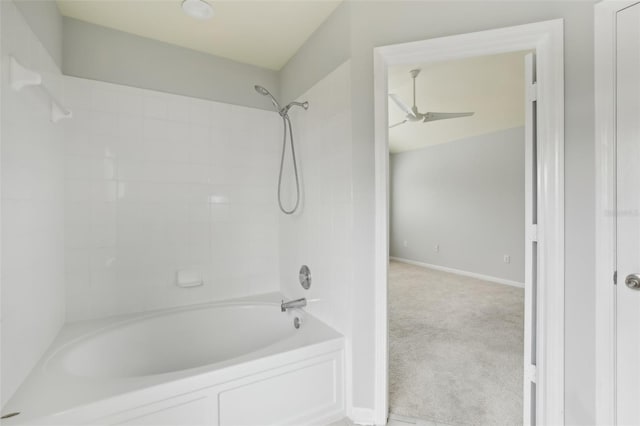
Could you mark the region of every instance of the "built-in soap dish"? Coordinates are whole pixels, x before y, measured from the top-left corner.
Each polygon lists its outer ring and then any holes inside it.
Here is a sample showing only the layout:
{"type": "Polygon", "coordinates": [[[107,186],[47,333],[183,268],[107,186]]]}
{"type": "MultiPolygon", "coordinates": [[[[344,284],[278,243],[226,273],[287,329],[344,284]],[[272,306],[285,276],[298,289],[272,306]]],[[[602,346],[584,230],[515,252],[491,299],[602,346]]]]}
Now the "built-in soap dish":
{"type": "Polygon", "coordinates": [[[205,283],[204,282],[202,271],[195,269],[182,269],[177,271],[176,278],[176,286],[183,288],[189,288],[201,286],[205,283]]]}

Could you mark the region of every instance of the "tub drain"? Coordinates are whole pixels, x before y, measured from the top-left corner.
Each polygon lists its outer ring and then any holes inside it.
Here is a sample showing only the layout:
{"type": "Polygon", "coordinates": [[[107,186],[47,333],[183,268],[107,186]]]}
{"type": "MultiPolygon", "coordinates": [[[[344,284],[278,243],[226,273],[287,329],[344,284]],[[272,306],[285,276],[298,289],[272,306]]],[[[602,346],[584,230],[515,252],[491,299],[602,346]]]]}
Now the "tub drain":
{"type": "Polygon", "coordinates": [[[299,317],[295,317],[293,323],[295,328],[298,329],[299,329],[301,324],[300,325],[300,321],[299,317]]]}

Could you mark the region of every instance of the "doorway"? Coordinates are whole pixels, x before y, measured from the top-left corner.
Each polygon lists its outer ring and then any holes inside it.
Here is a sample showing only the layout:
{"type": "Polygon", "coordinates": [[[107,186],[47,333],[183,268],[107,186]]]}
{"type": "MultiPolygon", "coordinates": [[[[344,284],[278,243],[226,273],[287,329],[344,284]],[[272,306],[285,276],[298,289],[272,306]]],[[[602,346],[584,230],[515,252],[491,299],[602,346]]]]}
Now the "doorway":
{"type": "Polygon", "coordinates": [[[532,264],[531,251],[527,249],[525,229],[531,218],[525,214],[525,201],[533,197],[532,179],[526,179],[525,152],[532,151],[533,138],[525,138],[525,124],[530,127],[533,121],[524,119],[529,112],[526,67],[532,60],[534,52],[518,51],[439,62],[394,66],[389,68],[390,107],[389,112],[390,188],[390,256],[388,285],[389,339],[389,404],[392,417],[452,425],[475,424],[523,424],[523,400],[525,261],[532,264]]]}
{"type": "Polygon", "coordinates": [[[535,300],[527,302],[529,320],[524,334],[535,341],[528,352],[525,336],[523,403],[523,424],[563,424],[564,374],[564,295],[563,124],[563,85],[562,20],[539,23],[384,47],[374,49],[375,105],[376,119],[376,221],[375,308],[376,312],[375,393],[374,424],[385,424],[389,413],[388,348],[388,311],[389,201],[388,78],[389,68],[394,66],[437,62],[533,49],[538,59],[533,67],[538,84],[531,83],[531,93],[537,113],[537,122],[531,128],[536,139],[533,161],[536,187],[535,222],[530,223],[525,229],[527,241],[531,242],[531,258],[535,261],[525,272],[525,280],[532,280],[535,300]]]}

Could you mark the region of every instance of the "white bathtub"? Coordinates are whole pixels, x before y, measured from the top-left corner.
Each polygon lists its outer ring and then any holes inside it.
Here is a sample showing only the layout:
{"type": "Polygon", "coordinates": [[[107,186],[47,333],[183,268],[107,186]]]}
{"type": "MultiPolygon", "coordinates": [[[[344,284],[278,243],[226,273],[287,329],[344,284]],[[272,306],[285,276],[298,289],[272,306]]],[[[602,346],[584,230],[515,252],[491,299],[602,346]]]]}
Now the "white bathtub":
{"type": "Polygon", "coordinates": [[[65,424],[214,425],[248,425],[325,424],[344,416],[344,339],[339,333],[299,309],[282,314],[279,308],[280,295],[271,294],[221,303],[214,303],[67,325],[25,383],[3,409],[3,414],[18,411],[20,415],[4,420],[2,424],[65,424]],[[298,330],[294,326],[295,316],[303,322],[298,330]]]}

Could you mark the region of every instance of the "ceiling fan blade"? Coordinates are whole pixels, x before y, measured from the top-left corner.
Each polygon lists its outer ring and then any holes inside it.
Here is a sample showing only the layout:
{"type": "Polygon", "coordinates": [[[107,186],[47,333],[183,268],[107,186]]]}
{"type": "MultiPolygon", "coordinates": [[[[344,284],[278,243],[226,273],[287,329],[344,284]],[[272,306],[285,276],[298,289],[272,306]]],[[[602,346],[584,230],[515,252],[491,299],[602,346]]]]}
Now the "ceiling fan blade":
{"type": "Polygon", "coordinates": [[[389,125],[389,129],[399,126],[407,122],[409,120],[403,120],[403,121],[396,123],[390,126],[389,125]]]}
{"type": "Polygon", "coordinates": [[[399,109],[409,116],[411,116],[415,117],[415,115],[411,108],[404,103],[396,94],[389,94],[389,96],[399,109]]]}
{"type": "Polygon", "coordinates": [[[452,113],[428,112],[424,114],[423,122],[427,122],[439,120],[455,118],[466,117],[474,115],[474,112],[452,113]]]}

